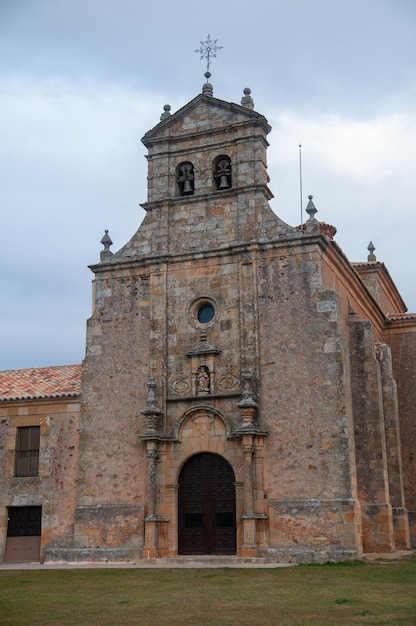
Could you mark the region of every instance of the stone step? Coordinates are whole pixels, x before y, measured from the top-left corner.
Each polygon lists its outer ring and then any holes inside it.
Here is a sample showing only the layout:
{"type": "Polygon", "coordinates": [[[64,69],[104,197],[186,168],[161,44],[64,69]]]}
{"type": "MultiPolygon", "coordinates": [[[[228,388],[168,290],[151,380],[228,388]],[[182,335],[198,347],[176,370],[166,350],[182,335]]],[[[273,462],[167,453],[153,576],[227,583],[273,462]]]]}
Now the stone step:
{"type": "Polygon", "coordinates": [[[149,567],[151,560],[156,567],[176,567],[180,568],[193,567],[199,567],[203,568],[214,567],[218,568],[225,567],[235,568],[252,567],[268,568],[279,567],[286,567],[290,564],[270,562],[265,558],[257,557],[250,558],[244,557],[240,557],[233,555],[181,555],[176,557],[149,559],[149,567]]]}

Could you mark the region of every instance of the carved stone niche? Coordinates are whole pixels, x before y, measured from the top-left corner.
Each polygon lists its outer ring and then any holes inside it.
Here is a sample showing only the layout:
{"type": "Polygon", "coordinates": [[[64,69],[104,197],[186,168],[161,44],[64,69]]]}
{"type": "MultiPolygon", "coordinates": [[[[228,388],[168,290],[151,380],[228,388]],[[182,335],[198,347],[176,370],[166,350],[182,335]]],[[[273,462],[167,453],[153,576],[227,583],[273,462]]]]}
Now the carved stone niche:
{"type": "Polygon", "coordinates": [[[209,395],[211,390],[210,371],[207,365],[200,365],[196,371],[196,391],[195,395],[209,395]]]}
{"type": "Polygon", "coordinates": [[[202,330],[200,340],[195,349],[186,354],[191,359],[192,379],[192,396],[204,396],[211,395],[216,393],[215,382],[215,366],[216,358],[221,352],[208,343],[206,332],[202,330]]]}
{"type": "Polygon", "coordinates": [[[149,439],[157,438],[161,420],[163,417],[163,413],[157,405],[156,402],[156,396],[155,391],[157,386],[154,379],[150,378],[147,385],[148,387],[148,395],[146,408],[141,411],[141,414],[145,416],[147,429],[144,438],[149,439]]]}
{"type": "Polygon", "coordinates": [[[241,400],[238,404],[242,417],[242,423],[241,427],[244,429],[252,429],[254,426],[254,421],[258,406],[254,400],[252,395],[251,382],[252,376],[250,370],[243,370],[242,373],[243,387],[241,400]]]}

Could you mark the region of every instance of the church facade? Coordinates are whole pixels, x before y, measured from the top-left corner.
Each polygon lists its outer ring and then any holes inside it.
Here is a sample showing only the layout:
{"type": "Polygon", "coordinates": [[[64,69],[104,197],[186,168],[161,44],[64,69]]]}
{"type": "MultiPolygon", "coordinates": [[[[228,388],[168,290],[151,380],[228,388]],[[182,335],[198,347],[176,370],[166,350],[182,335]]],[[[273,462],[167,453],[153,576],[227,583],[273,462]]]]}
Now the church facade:
{"type": "Polygon", "coordinates": [[[82,365],[0,373],[1,465],[4,470],[0,488],[0,559],[19,560],[31,554],[43,561],[135,560],[211,554],[280,561],[313,562],[361,558],[364,551],[386,552],[416,546],[415,446],[416,442],[416,314],[409,314],[384,264],[377,261],[372,249],[366,263],[351,263],[334,240],[335,228],[317,220],[313,198],[309,198],[306,223],[292,228],[271,211],[267,156],[269,124],[255,109],[247,88],[240,105],[216,99],[208,82],[200,94],[173,115],[167,105],[159,123],[142,138],[148,152],[148,195],[145,219],[129,242],[114,254],[106,232],[99,263],[93,266],[94,309],[87,323],[86,354],[82,365]],[[37,468],[28,467],[37,453],[37,468]]]}

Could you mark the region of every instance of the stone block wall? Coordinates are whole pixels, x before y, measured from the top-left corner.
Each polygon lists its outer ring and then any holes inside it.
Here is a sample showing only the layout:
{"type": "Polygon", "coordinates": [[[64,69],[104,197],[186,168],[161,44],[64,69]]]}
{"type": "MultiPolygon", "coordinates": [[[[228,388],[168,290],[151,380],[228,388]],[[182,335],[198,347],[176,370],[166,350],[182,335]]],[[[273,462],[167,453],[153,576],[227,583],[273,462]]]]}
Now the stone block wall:
{"type": "Polygon", "coordinates": [[[391,322],[387,335],[387,340],[391,346],[393,365],[393,374],[397,384],[397,394],[400,425],[400,437],[403,479],[404,497],[405,505],[408,511],[411,542],[412,547],[416,547],[416,451],[416,374],[414,365],[416,361],[416,324],[414,320],[408,319],[391,322]]]}
{"type": "Polygon", "coordinates": [[[61,545],[57,548],[46,551],[44,558],[54,560],[64,560],[72,562],[99,561],[127,561],[141,558],[143,553],[143,528],[144,524],[143,505],[105,504],[89,506],[78,506],[75,513],[74,524],[74,538],[69,547],[61,545]]]}
{"type": "Polygon", "coordinates": [[[79,505],[86,506],[97,504],[133,504],[143,500],[147,485],[137,479],[145,469],[145,463],[138,438],[141,422],[145,421],[140,411],[146,405],[148,373],[150,324],[149,315],[149,283],[147,275],[138,275],[133,270],[124,272],[119,278],[103,276],[96,281],[95,294],[95,308],[87,328],[87,353],[83,364],[82,381],[82,407],[80,446],[79,505]]]}
{"type": "Polygon", "coordinates": [[[273,555],[277,561],[287,562],[308,563],[312,562],[319,563],[335,560],[345,560],[362,557],[361,531],[361,512],[359,503],[355,500],[343,499],[326,500],[302,498],[303,499],[269,499],[270,534],[270,546],[260,552],[270,557],[273,555]]]}
{"type": "Polygon", "coordinates": [[[321,253],[318,245],[281,249],[279,256],[268,252],[259,268],[259,323],[260,335],[259,346],[261,377],[260,410],[264,429],[268,431],[267,446],[266,477],[268,489],[276,499],[287,498],[355,498],[354,467],[351,463],[351,447],[353,443],[349,405],[349,381],[346,366],[348,347],[342,334],[343,312],[340,297],[334,292],[325,288],[319,262],[321,253]]]}

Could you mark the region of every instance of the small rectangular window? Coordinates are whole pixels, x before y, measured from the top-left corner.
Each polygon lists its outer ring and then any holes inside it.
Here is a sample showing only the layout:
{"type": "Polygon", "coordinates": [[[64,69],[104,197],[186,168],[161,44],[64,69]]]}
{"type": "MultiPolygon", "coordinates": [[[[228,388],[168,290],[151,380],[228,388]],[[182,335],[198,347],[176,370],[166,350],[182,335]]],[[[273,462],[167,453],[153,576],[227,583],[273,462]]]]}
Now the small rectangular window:
{"type": "Polygon", "coordinates": [[[15,461],[15,477],[23,477],[38,476],[40,437],[40,426],[31,426],[27,427],[18,427],[17,430],[16,448],[15,461]]]}

